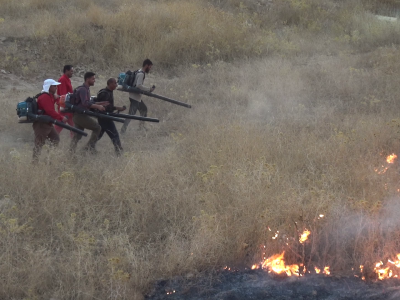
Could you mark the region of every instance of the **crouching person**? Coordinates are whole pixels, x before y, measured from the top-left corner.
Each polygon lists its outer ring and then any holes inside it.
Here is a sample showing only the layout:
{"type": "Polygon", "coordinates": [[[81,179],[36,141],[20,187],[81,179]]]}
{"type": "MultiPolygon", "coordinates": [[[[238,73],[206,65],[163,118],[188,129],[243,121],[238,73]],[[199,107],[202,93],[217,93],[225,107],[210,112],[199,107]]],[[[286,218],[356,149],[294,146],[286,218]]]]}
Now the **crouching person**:
{"type": "MultiPolygon", "coordinates": [[[[107,87],[99,91],[97,95],[96,102],[105,103],[110,103],[105,108],[106,111],[112,113],[116,110],[122,111],[126,109],[123,107],[118,107],[114,106],[114,99],[113,92],[118,86],[117,82],[115,78],[110,78],[107,82],[107,87]]],[[[98,118],[98,122],[101,127],[102,128],[98,138],[100,140],[105,132],[107,134],[113,143],[117,156],[119,156],[123,150],[118,132],[114,123],[114,121],[108,119],[102,118],[98,118]]]]}
{"type": "MultiPolygon", "coordinates": [[[[76,102],[78,107],[86,109],[97,109],[100,111],[106,111],[103,105],[107,105],[109,103],[93,103],[90,98],[90,86],[93,86],[95,82],[95,73],[91,72],[87,72],[84,76],[84,84],[76,88],[75,92],[76,98],[76,102]]],[[[101,127],[96,120],[96,119],[89,116],[88,115],[75,112],[73,116],[73,121],[76,128],[81,130],[88,129],[92,131],[90,138],[87,144],[83,149],[92,153],[97,153],[95,146],[98,140],[99,135],[101,131],[101,127]]],[[[71,142],[70,149],[71,152],[76,152],[77,144],[82,137],[81,135],[75,134],[71,142]]]]}
{"type": "MultiPolygon", "coordinates": [[[[37,99],[38,110],[41,110],[44,115],[47,115],[56,120],[64,122],[67,122],[67,118],[56,112],[54,107],[57,87],[60,83],[52,79],[45,80],[43,85],[43,89],[40,95],[37,99]]],[[[47,123],[36,121],[34,121],[33,126],[34,133],[35,137],[35,145],[33,151],[33,163],[37,163],[39,159],[40,151],[48,138],[53,146],[57,146],[59,143],[59,136],[52,123],[47,123]]]]}

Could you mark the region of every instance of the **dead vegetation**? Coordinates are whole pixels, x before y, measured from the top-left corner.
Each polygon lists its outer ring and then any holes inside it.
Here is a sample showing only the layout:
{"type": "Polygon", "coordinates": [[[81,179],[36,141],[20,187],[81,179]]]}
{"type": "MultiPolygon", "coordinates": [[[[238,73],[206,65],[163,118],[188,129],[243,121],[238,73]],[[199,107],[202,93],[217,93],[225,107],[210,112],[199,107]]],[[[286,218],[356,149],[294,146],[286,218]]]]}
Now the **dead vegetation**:
{"type": "MultiPolygon", "coordinates": [[[[1,1],[2,23],[0,30],[3,35],[14,28],[16,37],[33,40],[46,46],[33,43],[41,53],[38,61],[54,54],[56,60],[89,61],[100,68],[106,65],[106,58],[120,66],[141,60],[147,54],[161,64],[185,62],[177,77],[162,77],[162,71],[146,80],[160,87],[158,92],[194,104],[192,111],[148,99],[151,115],[165,121],[151,127],[146,137],[131,128],[123,141],[127,153],[120,159],[112,158],[112,144],[105,137],[99,144],[100,155],[71,161],[67,154],[68,134],[63,132],[61,149],[44,151],[38,168],[31,168],[32,133],[29,125],[15,125],[14,111],[16,103],[38,89],[7,89],[1,93],[5,109],[0,114],[0,129],[3,141],[13,141],[13,147],[2,142],[0,184],[0,254],[1,298],[50,299],[141,298],[155,280],[176,275],[195,276],[206,270],[237,264],[251,265],[259,259],[260,245],[266,245],[267,256],[287,249],[288,259],[298,263],[298,253],[287,248],[283,236],[293,238],[306,227],[312,232],[306,253],[315,264],[330,265],[332,272],[339,272],[394,255],[398,244],[397,204],[387,200],[398,195],[397,164],[381,175],[374,170],[384,164],[386,155],[398,151],[398,85],[396,79],[400,66],[396,37],[385,32],[385,27],[397,33],[398,25],[371,22],[357,2],[343,10],[336,1],[320,1],[281,1],[278,5],[286,6],[299,16],[282,23],[256,23],[262,18],[251,15],[254,25],[243,26],[238,17],[249,18],[251,6],[240,7],[233,2],[213,1],[214,6],[202,1],[142,1],[141,14],[136,8],[137,3],[78,1],[1,1]],[[317,9],[323,13],[336,11],[338,19],[314,18],[317,9]],[[254,41],[267,38],[258,54],[254,41]],[[316,41],[314,35],[326,37],[314,45],[307,43],[316,41]],[[276,229],[281,233],[279,239],[271,240],[276,229]],[[146,42],[136,47],[137,41],[146,36],[146,42]],[[320,213],[326,216],[323,221],[315,221],[320,213]],[[390,226],[381,220],[392,221],[390,226]],[[28,18],[25,25],[20,18],[28,18]]],[[[18,72],[21,49],[2,58],[1,66],[12,66],[9,71],[18,72]]],[[[120,93],[117,100],[122,104],[128,99],[120,93]]],[[[96,86],[97,91],[104,82],[104,78],[96,86]]]]}

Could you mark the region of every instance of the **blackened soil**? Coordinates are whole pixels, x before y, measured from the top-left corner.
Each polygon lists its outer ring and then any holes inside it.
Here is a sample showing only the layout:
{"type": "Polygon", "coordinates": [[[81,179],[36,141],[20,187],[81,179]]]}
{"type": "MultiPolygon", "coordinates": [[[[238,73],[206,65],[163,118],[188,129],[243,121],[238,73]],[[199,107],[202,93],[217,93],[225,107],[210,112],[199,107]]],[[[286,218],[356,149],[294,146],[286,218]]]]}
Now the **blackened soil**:
{"type": "Polygon", "coordinates": [[[323,300],[400,300],[400,280],[396,279],[367,283],[355,277],[343,277],[319,275],[310,275],[303,277],[285,277],[287,278],[273,276],[262,270],[248,270],[244,271],[222,271],[220,274],[188,280],[178,278],[166,281],[159,281],[155,286],[153,291],[145,298],[156,300],[162,299],[181,300],[194,300],[207,299],[230,300],[282,300],[293,299],[304,300],[308,299],[323,300]]]}

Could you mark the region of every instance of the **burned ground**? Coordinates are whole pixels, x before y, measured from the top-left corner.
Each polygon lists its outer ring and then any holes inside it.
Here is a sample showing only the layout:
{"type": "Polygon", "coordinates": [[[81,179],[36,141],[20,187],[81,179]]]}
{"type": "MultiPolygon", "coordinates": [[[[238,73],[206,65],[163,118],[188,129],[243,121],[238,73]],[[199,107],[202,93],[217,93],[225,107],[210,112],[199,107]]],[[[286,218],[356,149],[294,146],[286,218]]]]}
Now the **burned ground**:
{"type": "Polygon", "coordinates": [[[167,299],[176,300],[203,300],[207,299],[230,300],[286,300],[290,299],[307,300],[379,300],[383,299],[392,300],[400,299],[400,281],[397,279],[381,282],[371,282],[367,283],[353,276],[336,276],[312,275],[301,277],[281,277],[267,273],[263,270],[231,271],[224,270],[213,275],[189,280],[180,277],[172,280],[165,280],[157,282],[153,291],[146,296],[146,299],[155,300],[167,299]]]}

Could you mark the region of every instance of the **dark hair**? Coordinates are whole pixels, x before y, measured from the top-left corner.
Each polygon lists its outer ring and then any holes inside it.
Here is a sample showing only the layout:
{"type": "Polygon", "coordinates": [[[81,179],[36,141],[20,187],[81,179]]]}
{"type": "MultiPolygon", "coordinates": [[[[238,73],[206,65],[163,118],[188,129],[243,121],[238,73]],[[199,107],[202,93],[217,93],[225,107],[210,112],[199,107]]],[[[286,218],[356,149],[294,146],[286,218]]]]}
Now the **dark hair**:
{"type": "Polygon", "coordinates": [[[149,59],[145,59],[143,62],[142,68],[143,67],[145,67],[147,65],[153,65],[152,61],[149,59]]]}
{"type": "Polygon", "coordinates": [[[114,78],[109,78],[107,81],[107,86],[111,84],[112,83],[116,82],[116,79],[114,78]]]}
{"type": "Polygon", "coordinates": [[[86,80],[96,75],[95,73],[91,72],[86,72],[84,75],[84,80],[86,83],[86,80]]]}
{"type": "Polygon", "coordinates": [[[63,68],[63,73],[67,73],[66,72],[71,70],[73,67],[72,65],[65,65],[63,68]]]}

